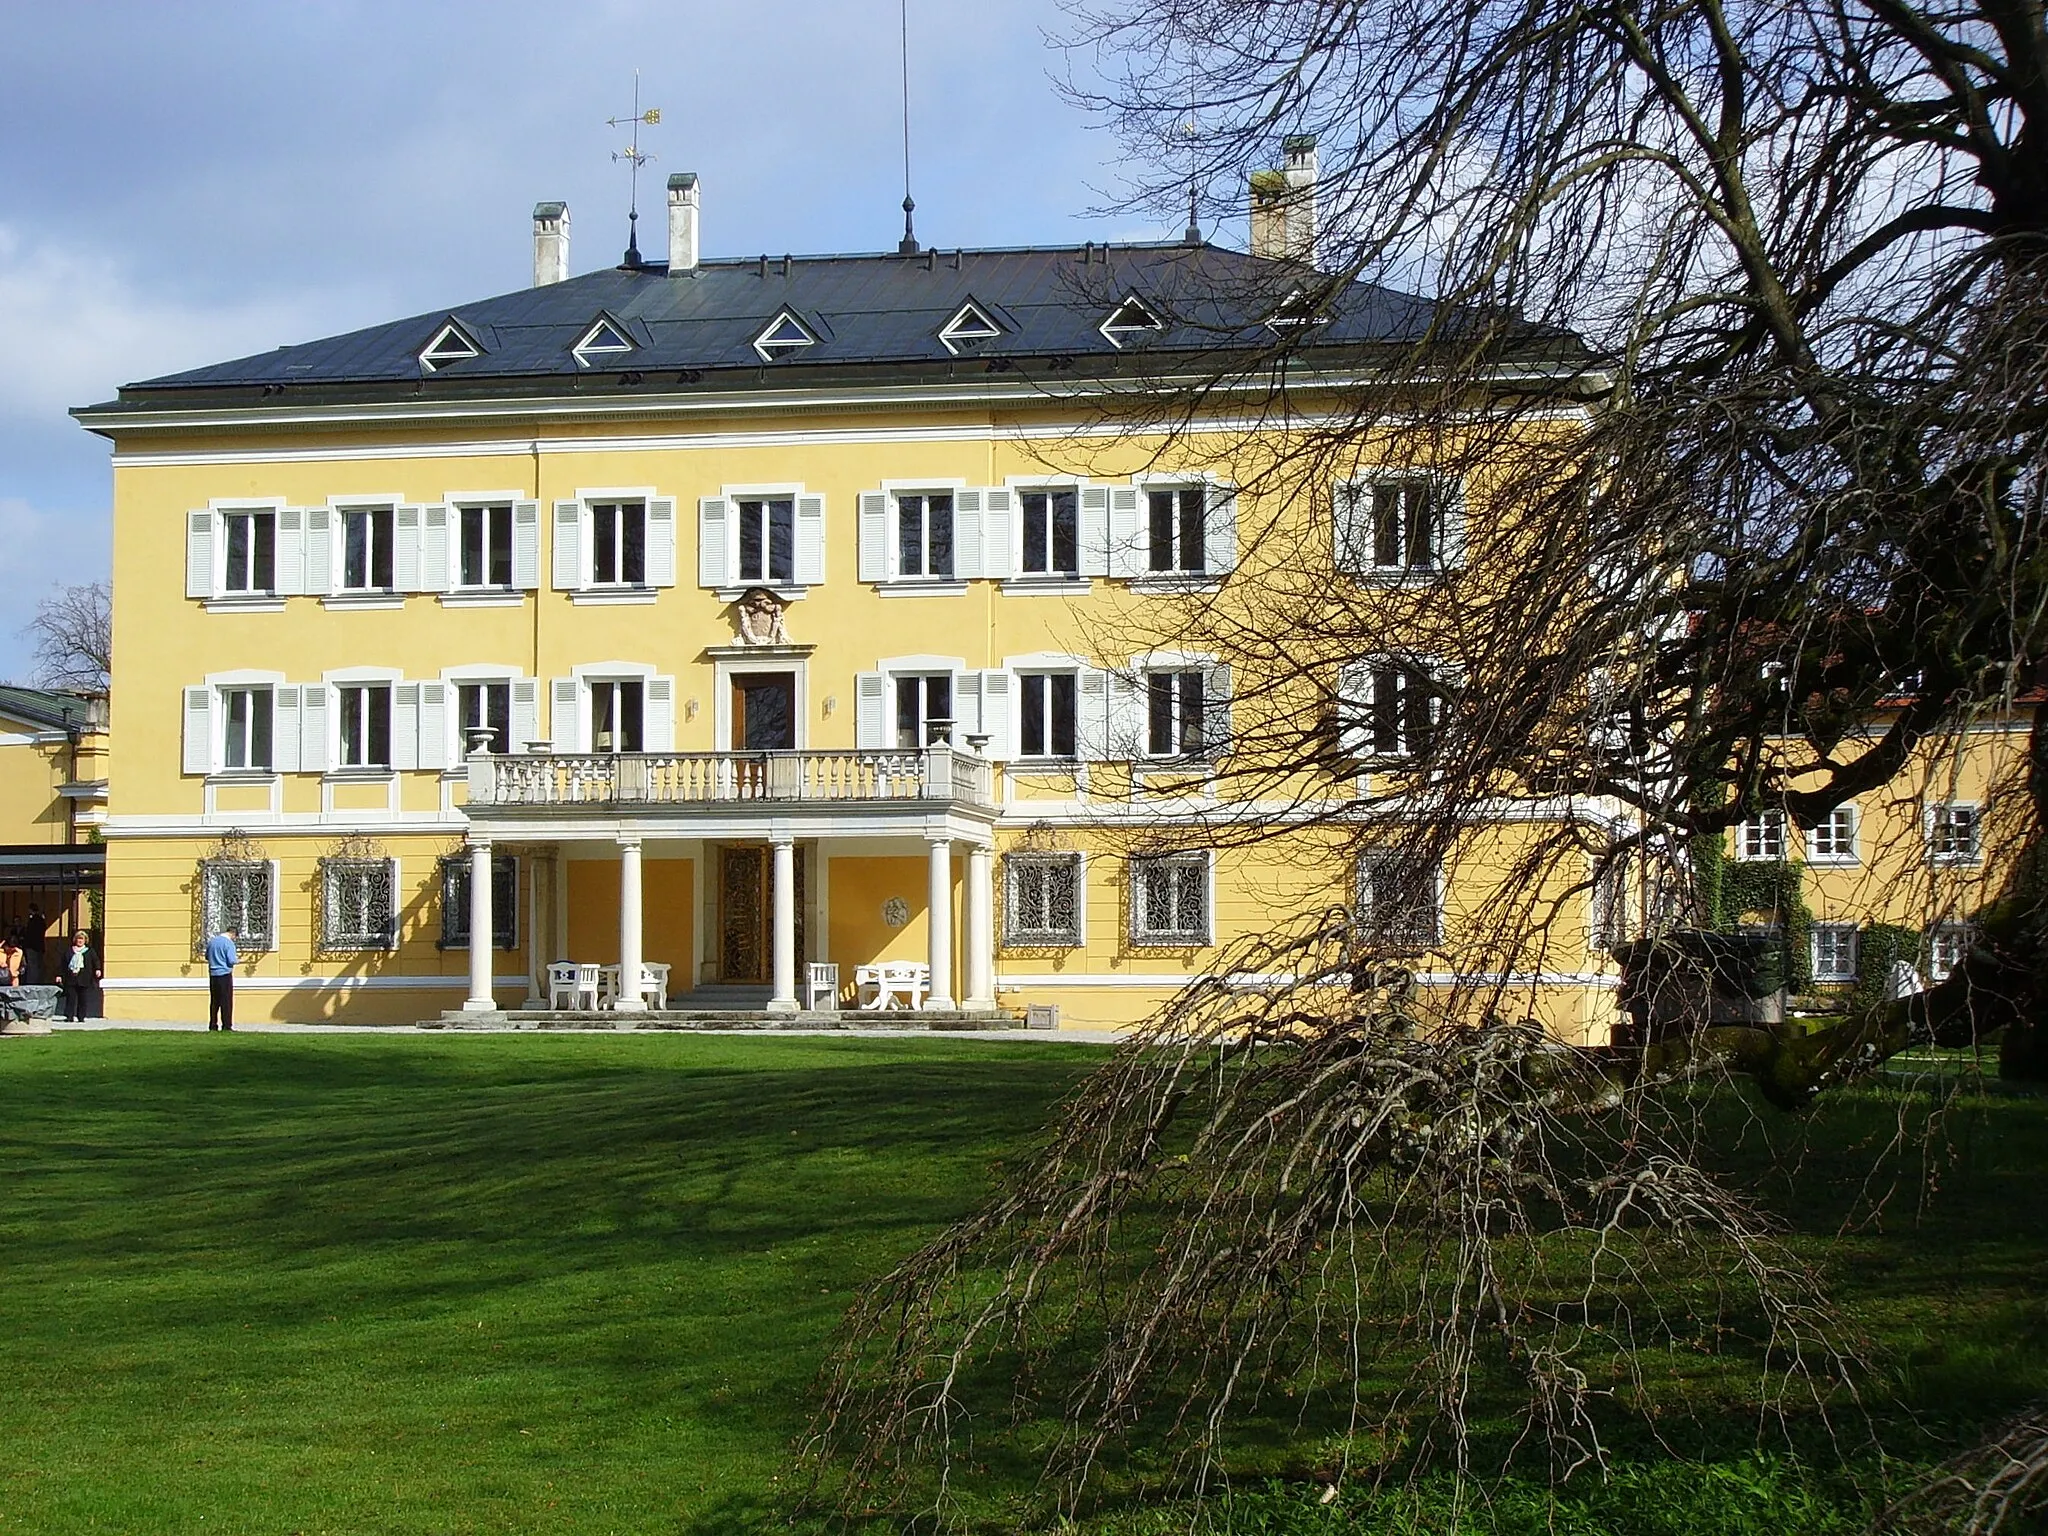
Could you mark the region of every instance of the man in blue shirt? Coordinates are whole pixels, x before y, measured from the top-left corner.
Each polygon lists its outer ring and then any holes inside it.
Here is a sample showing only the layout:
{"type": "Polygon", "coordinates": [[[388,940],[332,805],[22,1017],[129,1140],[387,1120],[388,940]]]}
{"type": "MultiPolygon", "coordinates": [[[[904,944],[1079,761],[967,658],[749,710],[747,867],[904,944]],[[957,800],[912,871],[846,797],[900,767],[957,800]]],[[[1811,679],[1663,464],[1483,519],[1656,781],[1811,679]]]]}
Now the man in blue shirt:
{"type": "Polygon", "coordinates": [[[234,929],[224,929],[210,937],[206,942],[204,951],[209,973],[209,1031],[217,1029],[232,1031],[234,967],[239,961],[234,929]]]}

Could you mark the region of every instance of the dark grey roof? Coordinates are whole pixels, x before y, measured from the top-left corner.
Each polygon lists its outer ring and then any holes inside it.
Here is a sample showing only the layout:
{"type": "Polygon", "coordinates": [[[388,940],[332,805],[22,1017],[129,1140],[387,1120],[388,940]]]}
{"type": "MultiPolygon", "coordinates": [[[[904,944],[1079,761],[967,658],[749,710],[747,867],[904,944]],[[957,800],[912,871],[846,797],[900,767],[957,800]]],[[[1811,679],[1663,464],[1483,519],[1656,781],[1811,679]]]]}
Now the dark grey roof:
{"type": "Polygon", "coordinates": [[[86,724],[88,713],[88,700],[80,694],[60,692],[10,684],[0,684],[0,714],[49,729],[68,729],[86,724]]]}
{"type": "Polygon", "coordinates": [[[1041,359],[1090,371],[1130,371],[1133,355],[1153,360],[1270,345],[1276,339],[1265,323],[1291,293],[1327,294],[1318,322],[1296,337],[1316,351],[1414,340],[1430,321],[1427,302],[1377,286],[1333,281],[1297,264],[1254,257],[1213,245],[1163,244],[714,260],[672,277],[662,265],[596,270],[570,279],[125,387],[123,402],[162,404],[189,391],[262,389],[267,393],[312,394],[379,384],[459,390],[464,383],[547,392],[551,380],[670,373],[681,383],[872,370],[879,366],[953,365],[958,361],[939,336],[970,299],[1004,329],[967,355],[1000,370],[1003,360],[1041,359]],[[1100,332],[1103,320],[1134,293],[1168,324],[1120,350],[1100,332]],[[755,340],[786,309],[817,339],[816,344],[768,363],[753,349],[755,340]],[[483,355],[424,370],[418,355],[451,319],[479,344],[483,355]],[[601,317],[611,318],[637,349],[579,361],[572,349],[601,317]]]}

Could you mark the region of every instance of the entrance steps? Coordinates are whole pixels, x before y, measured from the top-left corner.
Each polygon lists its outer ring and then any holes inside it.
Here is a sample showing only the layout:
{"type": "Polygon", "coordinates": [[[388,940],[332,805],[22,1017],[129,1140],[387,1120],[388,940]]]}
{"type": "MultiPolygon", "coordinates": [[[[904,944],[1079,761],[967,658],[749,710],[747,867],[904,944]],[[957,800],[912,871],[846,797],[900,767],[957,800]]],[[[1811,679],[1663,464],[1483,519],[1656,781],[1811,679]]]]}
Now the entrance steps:
{"type": "MultiPolygon", "coordinates": [[[[1027,1027],[1024,1013],[1010,1008],[992,1012],[827,1010],[772,1013],[764,1009],[720,1009],[674,1007],[637,1013],[583,1010],[516,1009],[485,1012],[444,1011],[438,1019],[422,1021],[422,1028],[505,1030],[597,1030],[620,1031],[657,1030],[680,1031],[700,1030],[813,1031],[833,1029],[900,1032],[1013,1030],[1027,1027]]],[[[671,1001],[688,1003],[705,989],[671,1001]]]]}

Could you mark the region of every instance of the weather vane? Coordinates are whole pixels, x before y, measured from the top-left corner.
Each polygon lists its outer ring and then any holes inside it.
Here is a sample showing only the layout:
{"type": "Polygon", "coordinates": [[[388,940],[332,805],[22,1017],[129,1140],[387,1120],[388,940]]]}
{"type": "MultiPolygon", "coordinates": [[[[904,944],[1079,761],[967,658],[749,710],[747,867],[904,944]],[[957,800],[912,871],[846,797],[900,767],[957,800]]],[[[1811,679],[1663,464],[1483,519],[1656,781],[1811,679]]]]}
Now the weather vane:
{"type": "Polygon", "coordinates": [[[612,159],[615,163],[621,160],[629,162],[631,169],[629,216],[629,241],[623,263],[630,268],[640,268],[642,260],[637,244],[637,174],[641,166],[656,157],[639,149],[637,132],[641,126],[659,125],[662,113],[658,107],[643,110],[640,104],[640,84],[637,68],[634,73],[634,102],[631,116],[607,119],[607,126],[615,129],[623,126],[630,129],[632,136],[625,150],[613,152],[612,159]]]}

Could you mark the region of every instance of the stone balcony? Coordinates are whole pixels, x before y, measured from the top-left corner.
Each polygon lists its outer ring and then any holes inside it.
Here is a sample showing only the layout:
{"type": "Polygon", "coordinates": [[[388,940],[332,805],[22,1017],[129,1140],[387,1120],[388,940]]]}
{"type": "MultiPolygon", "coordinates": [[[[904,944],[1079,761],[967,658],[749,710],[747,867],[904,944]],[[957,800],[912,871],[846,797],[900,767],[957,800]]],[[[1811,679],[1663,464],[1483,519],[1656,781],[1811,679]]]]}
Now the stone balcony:
{"type": "Polygon", "coordinates": [[[786,808],[914,803],[923,806],[995,809],[992,764],[981,756],[943,744],[919,750],[874,750],[496,755],[479,752],[468,757],[467,809],[473,813],[704,807],[781,806],[786,808]]]}

